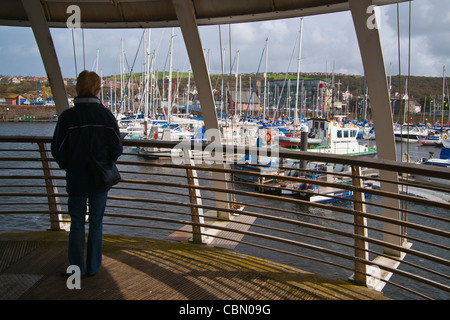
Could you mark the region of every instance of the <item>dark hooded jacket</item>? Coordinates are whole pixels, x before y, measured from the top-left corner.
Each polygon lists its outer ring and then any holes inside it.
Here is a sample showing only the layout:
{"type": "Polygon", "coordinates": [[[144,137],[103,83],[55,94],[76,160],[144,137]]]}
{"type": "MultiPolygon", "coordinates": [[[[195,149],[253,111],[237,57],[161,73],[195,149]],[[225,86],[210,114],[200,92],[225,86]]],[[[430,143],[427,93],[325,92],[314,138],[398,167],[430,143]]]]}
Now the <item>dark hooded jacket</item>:
{"type": "Polygon", "coordinates": [[[94,186],[93,178],[89,168],[90,153],[96,159],[100,161],[116,161],[122,153],[123,149],[117,122],[111,111],[104,107],[96,96],[90,96],[88,97],[78,97],[74,99],[75,106],[64,111],[60,116],[56,126],[51,147],[51,151],[60,168],[66,170],[67,192],[72,195],[88,195],[108,191],[110,187],[98,187],[94,186]]]}

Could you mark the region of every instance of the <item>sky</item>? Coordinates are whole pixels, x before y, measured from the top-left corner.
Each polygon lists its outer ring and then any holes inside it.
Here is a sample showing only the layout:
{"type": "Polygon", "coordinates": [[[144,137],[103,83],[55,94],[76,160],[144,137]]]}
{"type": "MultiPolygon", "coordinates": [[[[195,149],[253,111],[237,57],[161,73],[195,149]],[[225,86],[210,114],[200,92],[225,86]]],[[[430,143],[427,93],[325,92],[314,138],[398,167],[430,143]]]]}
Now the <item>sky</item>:
{"type": "MultiPolygon", "coordinates": [[[[409,33],[409,2],[399,4],[399,21],[397,17],[397,4],[379,7],[379,31],[387,75],[408,75],[442,77],[446,65],[446,74],[450,73],[450,0],[413,0],[411,4],[411,37],[409,33]],[[400,61],[399,53],[398,20],[400,30],[400,61]]],[[[237,66],[240,73],[265,72],[265,57],[262,52],[268,39],[268,53],[267,72],[297,72],[300,18],[216,26],[199,26],[200,34],[205,54],[207,54],[211,73],[222,73],[221,54],[222,47],[223,66],[225,75],[230,72],[230,51],[234,74],[237,66]],[[237,50],[239,53],[239,65],[235,61],[237,50]]],[[[70,29],[54,28],[51,32],[62,72],[64,78],[73,78],[84,69],[96,71],[103,76],[120,74],[120,56],[122,40],[127,65],[124,72],[141,72],[144,68],[144,44],[141,40],[144,29],[84,29],[84,57],[83,52],[82,30],[78,29],[70,29]],[[75,57],[72,38],[75,43],[75,57]]],[[[303,17],[302,46],[300,64],[301,72],[333,72],[354,75],[364,75],[363,67],[355,31],[350,12],[340,12],[331,14],[303,17]]],[[[0,75],[46,76],[45,71],[31,28],[1,26],[0,31],[0,75]]],[[[151,29],[150,51],[155,57],[157,71],[169,70],[168,56],[170,44],[171,28],[151,29]]],[[[190,67],[182,35],[179,28],[174,28],[173,60],[173,72],[190,72],[190,67]]]]}

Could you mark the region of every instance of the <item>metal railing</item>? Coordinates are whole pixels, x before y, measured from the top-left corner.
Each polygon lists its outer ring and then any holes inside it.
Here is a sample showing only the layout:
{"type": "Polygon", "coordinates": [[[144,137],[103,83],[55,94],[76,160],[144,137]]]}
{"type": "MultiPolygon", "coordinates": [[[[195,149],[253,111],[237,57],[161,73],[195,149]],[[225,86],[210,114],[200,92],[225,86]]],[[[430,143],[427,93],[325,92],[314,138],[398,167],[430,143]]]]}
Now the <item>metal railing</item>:
{"type": "MultiPolygon", "coordinates": [[[[410,163],[297,151],[279,151],[277,156],[280,161],[275,167],[242,162],[242,148],[225,149],[233,155],[222,165],[204,163],[210,154],[193,155],[189,152],[180,154],[185,163],[176,164],[169,158],[150,159],[137,151],[146,148],[176,152],[177,143],[152,140],[124,140],[125,152],[117,161],[123,180],[110,190],[104,220],[105,232],[200,243],[226,248],[285,263],[301,269],[336,278],[350,277],[355,282],[378,290],[389,291],[389,296],[395,299],[404,297],[446,299],[450,298],[449,275],[449,254],[450,170],[410,163]],[[386,181],[379,172],[394,172],[398,181],[386,181]],[[398,184],[398,192],[383,191],[385,183],[398,184]],[[385,198],[399,206],[386,205],[385,198]],[[423,181],[438,181],[433,184],[424,184],[423,181]],[[386,211],[397,213],[385,215],[386,211]]],[[[67,212],[64,171],[58,168],[49,151],[50,137],[4,137],[0,138],[0,215],[2,230],[39,229],[66,230],[70,219],[67,212]]],[[[258,154],[258,148],[245,148],[245,154],[258,154]]],[[[208,145],[202,144],[199,150],[204,150],[208,145]]],[[[215,152],[223,151],[221,146],[215,152]]]]}

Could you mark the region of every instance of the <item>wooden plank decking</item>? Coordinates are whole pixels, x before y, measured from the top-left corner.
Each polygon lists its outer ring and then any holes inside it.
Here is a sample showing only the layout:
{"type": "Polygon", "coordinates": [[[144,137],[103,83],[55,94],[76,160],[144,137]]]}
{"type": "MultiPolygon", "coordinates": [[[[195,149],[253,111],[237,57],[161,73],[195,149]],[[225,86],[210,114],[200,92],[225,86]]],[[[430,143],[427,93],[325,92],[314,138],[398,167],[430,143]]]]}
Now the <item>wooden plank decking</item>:
{"type": "Polygon", "coordinates": [[[381,293],[343,281],[335,281],[284,265],[233,252],[201,245],[128,237],[104,235],[103,266],[95,276],[81,279],[81,290],[67,288],[66,279],[60,276],[60,271],[67,267],[67,232],[41,231],[43,232],[0,232],[0,300],[45,300],[74,299],[169,300],[173,299],[182,300],[248,300],[312,300],[337,299],[350,300],[385,299],[381,293]]]}

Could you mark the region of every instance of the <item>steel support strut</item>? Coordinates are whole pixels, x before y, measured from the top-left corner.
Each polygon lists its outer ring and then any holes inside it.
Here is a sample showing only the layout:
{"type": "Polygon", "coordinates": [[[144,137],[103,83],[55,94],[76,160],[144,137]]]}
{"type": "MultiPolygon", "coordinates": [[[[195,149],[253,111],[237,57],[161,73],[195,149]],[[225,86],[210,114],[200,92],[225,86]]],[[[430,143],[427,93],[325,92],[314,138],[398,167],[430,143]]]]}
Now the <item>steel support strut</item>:
{"type": "MultiPolygon", "coordinates": [[[[372,110],[372,114],[376,136],[377,152],[377,156],[379,160],[396,160],[396,149],[393,128],[393,121],[389,98],[388,86],[384,62],[378,28],[375,20],[372,0],[349,0],[349,4],[355,28],[361,54],[364,70],[369,91],[372,110]]],[[[397,246],[407,246],[402,237],[401,229],[400,225],[386,222],[383,225],[383,239],[384,241],[397,246]]],[[[382,190],[394,193],[398,193],[398,178],[396,172],[380,170],[380,176],[383,180],[392,182],[381,182],[381,186],[382,190]]],[[[387,208],[382,209],[383,216],[398,220],[401,218],[399,200],[383,197],[382,202],[387,208]]],[[[402,256],[401,250],[384,247],[384,253],[398,257],[402,256]]]]}
{"type": "MultiPolygon", "coordinates": [[[[201,105],[205,128],[206,132],[208,130],[215,132],[213,135],[216,139],[215,143],[220,145],[220,130],[217,117],[208,70],[203,52],[201,41],[195,15],[193,4],[191,0],[172,0],[183,36],[194,76],[198,92],[201,105]]],[[[226,173],[213,172],[213,178],[215,179],[214,186],[223,190],[227,190],[226,173]]],[[[218,208],[228,208],[228,193],[224,193],[216,192],[216,200],[218,208]]],[[[228,212],[222,212],[218,211],[218,217],[227,221],[230,217],[228,212]]],[[[211,165],[223,168],[224,164],[218,164],[216,163],[211,165]]]]}

